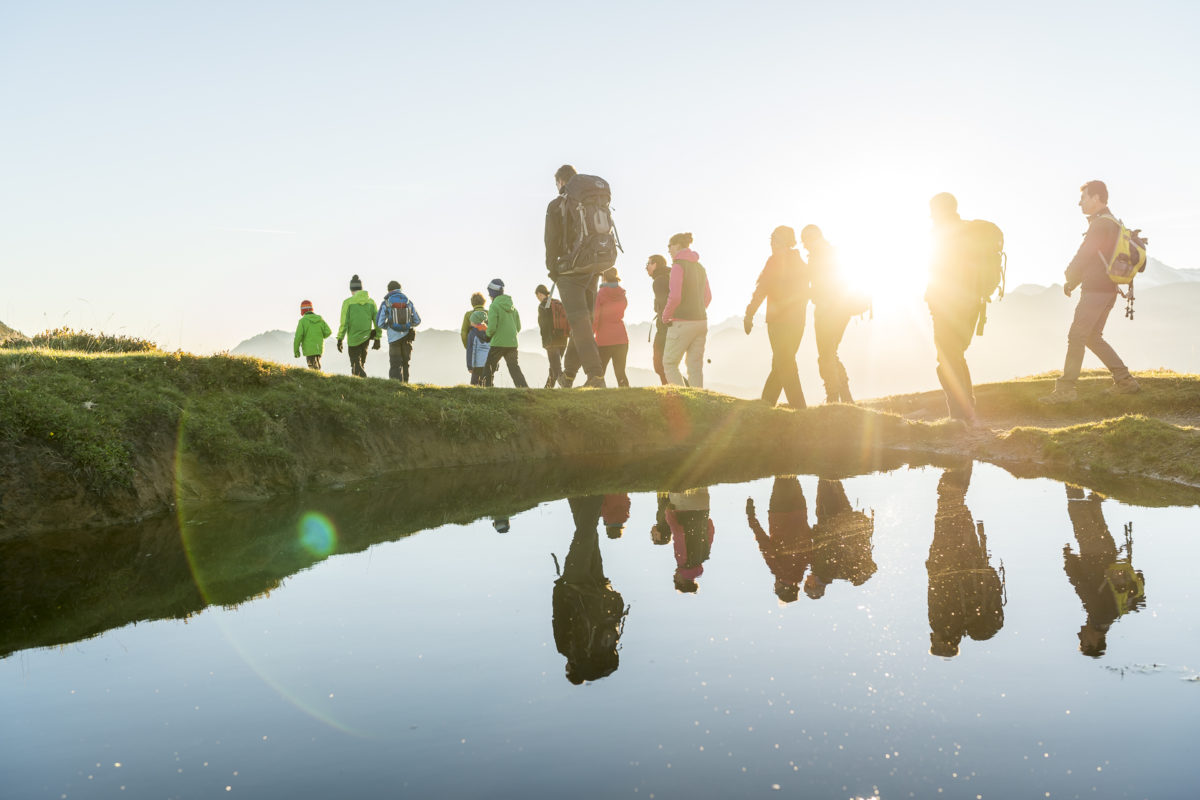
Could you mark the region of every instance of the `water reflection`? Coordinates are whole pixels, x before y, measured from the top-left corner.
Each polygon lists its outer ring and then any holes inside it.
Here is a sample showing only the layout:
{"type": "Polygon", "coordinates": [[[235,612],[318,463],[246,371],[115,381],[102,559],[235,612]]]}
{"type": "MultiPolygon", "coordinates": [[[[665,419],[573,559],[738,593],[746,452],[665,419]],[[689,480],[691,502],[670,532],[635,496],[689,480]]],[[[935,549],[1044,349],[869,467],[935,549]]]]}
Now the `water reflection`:
{"type": "Polygon", "coordinates": [[[1069,512],[1079,553],[1073,552],[1069,543],[1063,546],[1064,569],[1086,612],[1086,619],[1078,634],[1080,652],[1094,658],[1103,655],[1107,646],[1107,634],[1111,626],[1119,617],[1145,604],[1145,584],[1142,572],[1132,568],[1132,525],[1127,525],[1124,532],[1124,543],[1119,549],[1105,521],[1101,506],[1103,498],[1095,493],[1086,493],[1081,487],[1066,485],[1069,512]]]}
{"type": "Polygon", "coordinates": [[[665,517],[674,546],[676,568],[673,578],[675,589],[682,593],[696,593],[699,588],[698,580],[704,571],[704,564],[710,556],[715,532],[715,528],[710,516],[710,497],[708,488],[698,488],[682,492],[669,493],[665,517]]]}
{"type": "Polygon", "coordinates": [[[835,580],[844,580],[861,587],[878,569],[872,557],[873,546],[874,520],[864,512],[853,509],[839,480],[819,479],[816,500],[816,525],[813,530],[812,570],[804,585],[805,593],[814,600],[824,596],[827,587],[835,580]]]}
{"type": "Polygon", "coordinates": [[[813,533],[809,524],[806,501],[797,476],[779,476],[774,479],[768,509],[768,531],[764,530],[757,517],[755,504],[751,497],[746,500],[747,521],[754,535],[765,563],[775,578],[774,589],[776,595],[784,604],[797,600],[801,583],[811,560],[813,544],[813,533]]]}

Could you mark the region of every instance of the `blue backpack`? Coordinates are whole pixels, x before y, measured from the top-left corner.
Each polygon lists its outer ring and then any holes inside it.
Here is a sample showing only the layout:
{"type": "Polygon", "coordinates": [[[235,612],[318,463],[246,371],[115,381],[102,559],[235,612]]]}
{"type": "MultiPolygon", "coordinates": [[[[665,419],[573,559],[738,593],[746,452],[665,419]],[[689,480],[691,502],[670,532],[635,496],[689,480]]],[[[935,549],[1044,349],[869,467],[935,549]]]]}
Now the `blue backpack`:
{"type": "Polygon", "coordinates": [[[400,333],[405,333],[411,328],[413,321],[413,313],[412,306],[407,297],[402,293],[397,291],[389,294],[384,300],[386,311],[386,323],[391,330],[400,333]]]}

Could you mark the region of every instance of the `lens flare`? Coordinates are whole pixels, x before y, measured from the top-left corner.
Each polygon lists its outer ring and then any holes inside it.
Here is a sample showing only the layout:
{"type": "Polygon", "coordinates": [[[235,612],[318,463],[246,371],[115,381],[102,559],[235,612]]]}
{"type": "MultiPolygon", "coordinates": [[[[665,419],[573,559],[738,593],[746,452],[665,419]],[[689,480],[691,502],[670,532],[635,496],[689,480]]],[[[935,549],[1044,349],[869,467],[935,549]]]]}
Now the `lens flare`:
{"type": "Polygon", "coordinates": [[[336,531],[332,522],[322,514],[315,512],[309,512],[302,517],[298,526],[300,544],[309,554],[319,557],[327,557],[336,547],[336,531]]]}

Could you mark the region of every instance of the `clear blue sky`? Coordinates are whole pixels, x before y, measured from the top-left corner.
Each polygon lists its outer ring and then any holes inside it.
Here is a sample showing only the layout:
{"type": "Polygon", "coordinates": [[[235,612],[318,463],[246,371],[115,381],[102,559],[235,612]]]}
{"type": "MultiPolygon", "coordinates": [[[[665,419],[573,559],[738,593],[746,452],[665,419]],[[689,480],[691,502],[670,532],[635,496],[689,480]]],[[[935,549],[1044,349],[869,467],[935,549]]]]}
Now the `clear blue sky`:
{"type": "Polygon", "coordinates": [[[650,295],[641,265],[677,231],[692,231],[715,290],[713,316],[741,313],[777,224],[820,224],[863,270],[901,277],[892,288],[919,302],[929,195],[955,192],[965,216],[996,220],[1007,235],[1011,283],[1058,281],[1085,225],[1074,203],[1084,179],[1107,180],[1115,213],[1150,232],[1152,255],[1176,267],[1200,267],[1200,147],[1199,11],[1196,3],[748,3],[275,3],[270,2],[0,3],[0,320],[29,333],[61,324],[151,336],[165,345],[204,352],[227,348],[262,330],[293,327],[303,298],[333,321],[355,271],[378,300],[388,279],[401,280],[430,327],[456,328],[470,293],[500,275],[533,323],[532,287],[543,280],[542,223],[555,168],[565,162],[610,179],[625,255],[619,263],[632,300],[628,321],[649,319],[650,295]]]}

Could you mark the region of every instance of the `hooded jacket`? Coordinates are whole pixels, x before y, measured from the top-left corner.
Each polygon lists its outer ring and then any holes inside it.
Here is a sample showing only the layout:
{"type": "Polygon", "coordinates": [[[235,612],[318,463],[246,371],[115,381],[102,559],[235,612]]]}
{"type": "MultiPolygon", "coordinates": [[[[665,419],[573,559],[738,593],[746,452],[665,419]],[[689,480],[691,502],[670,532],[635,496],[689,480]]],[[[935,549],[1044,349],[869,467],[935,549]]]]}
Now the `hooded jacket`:
{"type": "Polygon", "coordinates": [[[686,248],[677,252],[671,268],[668,300],[660,318],[668,323],[675,319],[684,320],[707,320],[706,309],[712,298],[705,268],[699,262],[698,254],[693,250],[686,248]]]}
{"type": "Polygon", "coordinates": [[[1064,272],[1066,285],[1069,290],[1080,285],[1085,292],[1098,291],[1114,295],[1117,291],[1117,285],[1108,277],[1105,259],[1112,254],[1116,246],[1119,230],[1116,223],[1110,218],[1112,214],[1106,206],[1098,213],[1088,217],[1089,226],[1080,248],[1064,272]]]}
{"type": "Polygon", "coordinates": [[[407,337],[412,333],[412,329],[420,325],[422,322],[415,306],[405,294],[399,290],[393,290],[386,295],[380,304],[376,318],[376,325],[381,331],[386,329],[389,343],[395,342],[407,337]],[[399,331],[392,329],[388,322],[390,305],[394,302],[407,303],[411,310],[412,321],[410,325],[399,331]]]}
{"type": "Polygon", "coordinates": [[[370,339],[380,337],[376,324],[377,306],[365,290],[358,290],[343,301],[337,338],[340,342],[344,338],[350,346],[357,346],[370,339]]]}
{"type": "Polygon", "coordinates": [[[773,253],[766,262],[758,278],[754,292],[745,314],[751,318],[765,300],[767,304],[766,319],[768,324],[788,319],[804,320],[810,287],[810,279],[807,266],[799,252],[793,248],[779,253],[773,253]]]}
{"type": "Polygon", "coordinates": [[[593,332],[597,346],[628,344],[629,340],[623,318],[628,302],[625,290],[617,283],[602,283],[597,293],[594,310],[593,332]]]}
{"type": "Polygon", "coordinates": [[[468,334],[472,324],[471,319],[473,314],[477,311],[483,311],[485,321],[486,319],[486,311],[483,305],[476,305],[469,311],[464,314],[461,329],[461,337],[464,348],[468,347],[468,334]]]}
{"type": "Polygon", "coordinates": [[[309,313],[302,316],[298,322],[293,342],[294,356],[298,358],[302,353],[305,357],[323,355],[324,339],[332,335],[332,331],[328,325],[321,316],[315,313],[309,313]]]}
{"type": "Polygon", "coordinates": [[[487,320],[487,334],[492,347],[507,347],[516,348],[518,344],[517,334],[521,329],[520,317],[518,312],[513,305],[512,297],[504,293],[494,298],[489,306],[487,320]]]}

